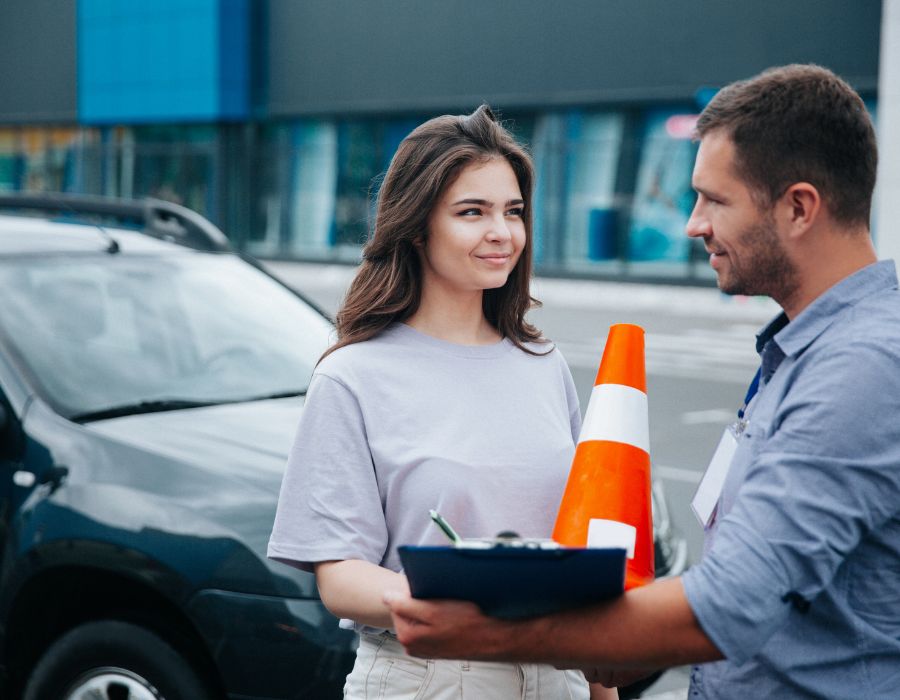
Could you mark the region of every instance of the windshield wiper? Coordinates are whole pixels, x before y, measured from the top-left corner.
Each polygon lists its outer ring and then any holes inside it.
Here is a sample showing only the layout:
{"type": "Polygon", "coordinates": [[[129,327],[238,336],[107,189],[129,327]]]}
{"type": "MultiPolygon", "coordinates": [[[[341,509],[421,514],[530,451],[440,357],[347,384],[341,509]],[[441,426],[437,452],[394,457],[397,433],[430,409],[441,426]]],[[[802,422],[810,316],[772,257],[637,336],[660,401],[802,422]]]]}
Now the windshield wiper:
{"type": "Polygon", "coordinates": [[[164,400],[146,400],[73,415],[69,418],[74,422],[83,423],[98,420],[141,414],[196,408],[232,403],[232,401],[204,401],[172,399],[164,400]]]}
{"type": "Polygon", "coordinates": [[[274,399],[288,398],[305,396],[307,392],[306,388],[302,389],[288,390],[261,395],[256,395],[249,397],[237,399],[233,400],[236,402],[250,402],[274,399]]]}

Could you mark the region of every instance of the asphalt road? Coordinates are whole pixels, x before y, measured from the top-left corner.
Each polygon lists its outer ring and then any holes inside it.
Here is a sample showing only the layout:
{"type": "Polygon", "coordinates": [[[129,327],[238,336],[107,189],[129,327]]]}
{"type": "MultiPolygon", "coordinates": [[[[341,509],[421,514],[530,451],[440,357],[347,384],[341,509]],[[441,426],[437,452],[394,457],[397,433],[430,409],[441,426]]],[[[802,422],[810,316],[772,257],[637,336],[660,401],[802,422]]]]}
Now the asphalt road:
{"type": "MultiPolygon", "coordinates": [[[[754,347],[754,333],[778,311],[770,300],[726,296],[714,289],[707,289],[538,278],[532,294],[543,301],[543,307],[532,311],[529,318],[561,349],[571,368],[584,414],[610,325],[617,323],[635,323],[645,328],[650,416],[650,447],[653,476],[664,484],[673,523],[687,541],[690,562],[698,562],[702,549],[702,530],[690,511],[690,501],[724,428],[732,421],[759,362],[754,347]]],[[[274,262],[267,264],[272,271],[333,315],[354,272],[352,267],[274,262]]],[[[686,697],[687,670],[673,668],[643,697],[647,700],[673,700],[686,697]]]]}

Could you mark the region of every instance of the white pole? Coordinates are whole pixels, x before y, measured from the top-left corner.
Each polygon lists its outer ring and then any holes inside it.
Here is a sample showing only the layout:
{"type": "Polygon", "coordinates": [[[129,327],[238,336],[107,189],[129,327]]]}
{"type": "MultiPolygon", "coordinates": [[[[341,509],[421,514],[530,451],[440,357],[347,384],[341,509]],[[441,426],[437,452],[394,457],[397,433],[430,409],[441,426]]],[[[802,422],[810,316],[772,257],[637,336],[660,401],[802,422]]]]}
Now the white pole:
{"type": "Polygon", "coordinates": [[[900,0],[883,0],[877,111],[879,152],[878,185],[876,191],[873,220],[876,246],[879,258],[900,261],[900,0]]]}

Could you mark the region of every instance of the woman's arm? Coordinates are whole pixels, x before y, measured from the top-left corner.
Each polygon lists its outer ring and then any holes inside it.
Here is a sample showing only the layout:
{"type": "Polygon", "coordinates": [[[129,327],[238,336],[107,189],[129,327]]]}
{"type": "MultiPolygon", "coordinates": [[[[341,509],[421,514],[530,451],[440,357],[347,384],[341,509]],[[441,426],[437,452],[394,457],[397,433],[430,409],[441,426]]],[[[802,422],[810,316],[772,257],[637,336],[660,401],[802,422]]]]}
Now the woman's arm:
{"type": "Polygon", "coordinates": [[[394,628],[389,610],[382,600],[383,593],[387,590],[398,589],[408,592],[408,584],[405,576],[369,562],[358,560],[323,561],[315,564],[315,575],[321,599],[330,612],[338,617],[350,619],[362,624],[383,628],[394,628]]]}
{"type": "Polygon", "coordinates": [[[598,683],[590,683],[590,700],[618,700],[619,696],[616,688],[607,688],[598,683]]]}

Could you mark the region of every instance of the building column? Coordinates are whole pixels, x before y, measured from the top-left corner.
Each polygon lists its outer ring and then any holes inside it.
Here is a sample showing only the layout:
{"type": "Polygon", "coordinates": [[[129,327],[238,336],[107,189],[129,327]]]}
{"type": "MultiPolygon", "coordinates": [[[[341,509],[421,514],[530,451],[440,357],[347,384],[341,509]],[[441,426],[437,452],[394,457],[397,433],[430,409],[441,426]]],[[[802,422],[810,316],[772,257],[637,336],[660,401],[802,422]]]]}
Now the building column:
{"type": "Polygon", "coordinates": [[[873,219],[876,238],[876,246],[879,258],[892,258],[900,262],[900,0],[883,0],[880,51],[880,60],[878,90],[878,107],[879,170],[873,219]]]}

